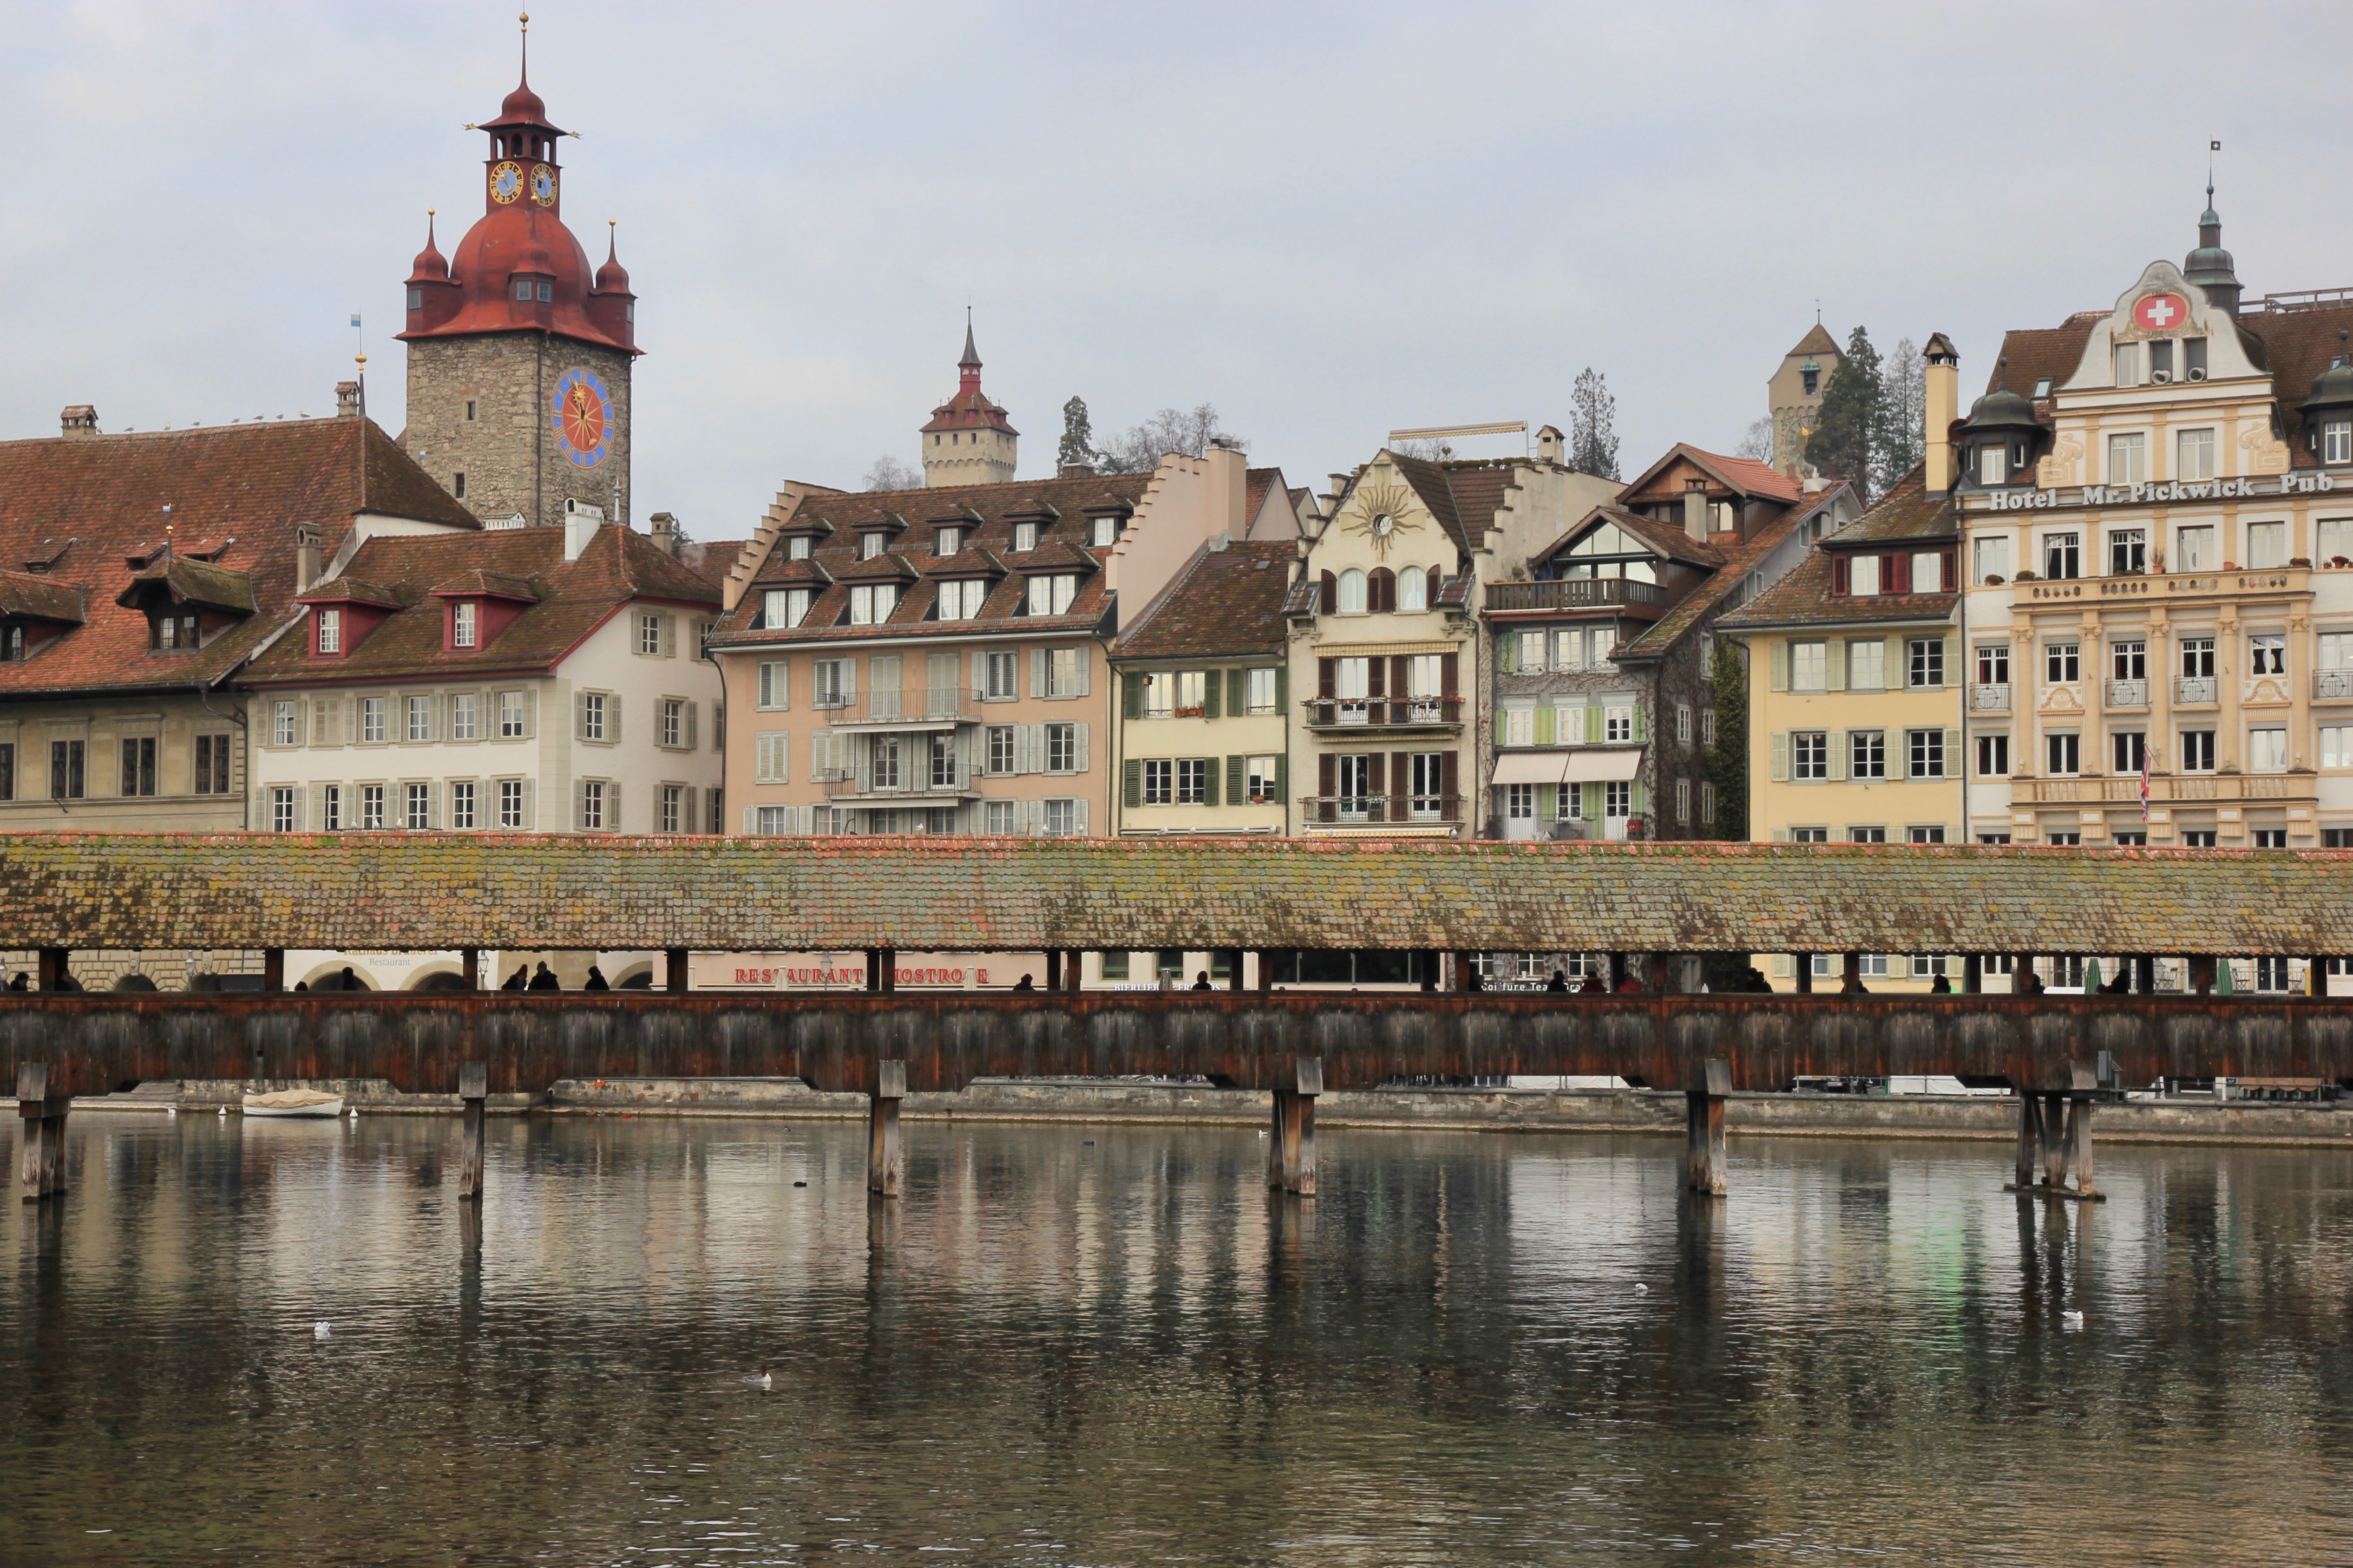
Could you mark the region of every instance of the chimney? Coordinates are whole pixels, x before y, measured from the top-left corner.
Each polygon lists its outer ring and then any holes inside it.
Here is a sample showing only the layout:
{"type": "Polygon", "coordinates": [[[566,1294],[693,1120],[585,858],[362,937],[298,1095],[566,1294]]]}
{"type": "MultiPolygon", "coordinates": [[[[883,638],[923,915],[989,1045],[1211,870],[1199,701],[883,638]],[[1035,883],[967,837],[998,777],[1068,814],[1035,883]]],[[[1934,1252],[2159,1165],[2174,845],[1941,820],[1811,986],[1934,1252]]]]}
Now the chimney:
{"type": "Polygon", "coordinates": [[[649,521],[650,535],[654,544],[674,558],[678,556],[681,532],[672,513],[658,512],[651,515],[649,521]]]}
{"type": "Polygon", "coordinates": [[[1095,476],[1095,470],[1092,465],[1084,463],[1066,463],[1060,466],[1057,477],[1066,479],[1089,478],[1095,476]]]}
{"type": "Polygon", "coordinates": [[[1536,456],[1539,463],[1557,467],[1563,464],[1564,440],[1562,433],[1557,427],[1546,424],[1536,434],[1536,456]]]}
{"type": "Polygon", "coordinates": [[[1709,532],[1708,508],[1705,480],[1687,480],[1683,499],[1684,532],[1694,541],[1705,543],[1709,532]]]}
{"type": "Polygon", "coordinates": [[[78,405],[64,406],[61,416],[61,436],[67,439],[87,438],[100,434],[97,416],[94,405],[78,405]]]}
{"type": "Polygon", "coordinates": [[[335,394],[338,417],[357,417],[360,411],[359,384],[355,381],[345,381],[336,384],[335,394]]]}
{"type": "Polygon", "coordinates": [[[315,524],[298,524],[296,531],[296,555],[295,591],[299,594],[306,591],[318,581],[321,569],[321,534],[315,524]]]}
{"type": "Polygon", "coordinates": [[[565,516],[565,560],[569,563],[578,560],[604,521],[603,509],[567,497],[565,516]]]}
{"type": "Polygon", "coordinates": [[[1925,489],[1932,494],[1950,492],[1955,483],[1955,460],[1949,439],[1949,427],[1957,417],[1958,355],[1948,339],[1941,332],[1933,333],[1925,351],[1925,489]]]}

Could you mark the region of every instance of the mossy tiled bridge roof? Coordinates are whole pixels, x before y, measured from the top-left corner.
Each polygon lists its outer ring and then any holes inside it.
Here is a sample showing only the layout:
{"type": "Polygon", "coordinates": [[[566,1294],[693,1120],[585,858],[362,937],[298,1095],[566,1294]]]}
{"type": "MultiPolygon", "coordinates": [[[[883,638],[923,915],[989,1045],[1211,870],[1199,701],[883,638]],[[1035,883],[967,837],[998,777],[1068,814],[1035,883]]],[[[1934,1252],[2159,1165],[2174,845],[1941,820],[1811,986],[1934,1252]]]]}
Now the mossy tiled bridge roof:
{"type": "Polygon", "coordinates": [[[0,948],[430,950],[434,948],[996,951],[1181,948],[1731,952],[2052,952],[2316,956],[2353,954],[2353,853],[1717,843],[1534,845],[1316,840],[1141,842],[973,838],[280,835],[155,836],[0,833],[0,948]]]}

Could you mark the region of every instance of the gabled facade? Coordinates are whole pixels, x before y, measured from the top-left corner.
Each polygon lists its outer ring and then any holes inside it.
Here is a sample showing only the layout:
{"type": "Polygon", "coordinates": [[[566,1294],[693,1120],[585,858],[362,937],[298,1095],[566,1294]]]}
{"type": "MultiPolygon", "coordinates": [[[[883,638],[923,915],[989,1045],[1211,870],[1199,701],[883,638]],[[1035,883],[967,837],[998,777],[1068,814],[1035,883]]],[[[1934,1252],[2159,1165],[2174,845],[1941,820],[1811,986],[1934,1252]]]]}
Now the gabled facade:
{"type": "Polygon", "coordinates": [[[2184,264],[2152,261],[2109,308],[2082,313],[2058,327],[2010,332],[1985,395],[1953,430],[1957,506],[1967,533],[1970,833],[1980,841],[2306,847],[2353,846],[2353,308],[2338,289],[2245,301],[2211,208],[2184,264]]]}
{"type": "Polygon", "coordinates": [[[1240,453],[1214,449],[1201,459],[1171,455],[1153,472],[851,494],[797,484],[782,491],[729,578],[730,603],[712,643],[735,717],[728,756],[729,789],[742,814],[730,826],[750,833],[1009,833],[1098,836],[1113,831],[1114,685],[1107,665],[1124,619],[1152,601],[1212,537],[1240,538],[1245,525],[1245,465],[1240,453]]]}
{"type": "Polygon", "coordinates": [[[1789,351],[1768,381],[1768,411],[1773,435],[1770,465],[1785,478],[1796,479],[1805,472],[1804,450],[1819,422],[1820,407],[1831,374],[1844,358],[1836,342],[1817,321],[1789,351]]]}
{"type": "Polygon", "coordinates": [[[1502,837],[1713,837],[1717,807],[1705,761],[1716,730],[1710,665],[1715,618],[1779,579],[1802,558],[1810,540],[1852,519],[1857,508],[1849,486],[1790,482],[1766,465],[1679,446],[1628,487],[1619,502],[1596,509],[1528,560],[1528,580],[1489,586],[1482,616],[1493,643],[1494,762],[1488,808],[1502,837]]]}
{"type": "Polygon", "coordinates": [[[1574,520],[1615,497],[1619,485],[1570,470],[1561,461],[1558,432],[1546,428],[1534,460],[1433,463],[1385,449],[1351,477],[1301,544],[1303,567],[1286,601],[1292,723],[1290,780],[1296,833],[1473,838],[1488,826],[1482,801],[1492,760],[1492,685],[1478,620],[1486,594],[1574,520]]]}
{"type": "Polygon", "coordinates": [[[1122,698],[1115,751],[1121,781],[1115,830],[1122,836],[1286,834],[1293,819],[1287,795],[1289,705],[1282,605],[1299,559],[1293,539],[1209,542],[1119,640],[1113,657],[1122,698]]]}

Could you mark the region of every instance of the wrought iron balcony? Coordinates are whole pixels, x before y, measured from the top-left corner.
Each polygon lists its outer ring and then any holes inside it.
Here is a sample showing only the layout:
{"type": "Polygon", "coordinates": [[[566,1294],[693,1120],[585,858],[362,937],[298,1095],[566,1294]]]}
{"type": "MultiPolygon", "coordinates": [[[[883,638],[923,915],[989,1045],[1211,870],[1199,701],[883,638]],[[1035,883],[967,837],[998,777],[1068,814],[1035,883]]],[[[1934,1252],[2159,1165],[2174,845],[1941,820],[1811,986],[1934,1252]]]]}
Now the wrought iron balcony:
{"type": "Polygon", "coordinates": [[[2353,700],[2353,669],[2321,669],[2314,673],[2314,698],[2321,700],[2353,700]]]}
{"type": "Polygon", "coordinates": [[[1312,825],[1373,827],[1460,825],[1463,797],[1458,795],[1439,795],[1368,794],[1358,795],[1306,795],[1300,798],[1304,820],[1312,825]]]}
{"type": "Polygon", "coordinates": [[[1559,611],[1630,606],[1664,606],[1668,602],[1666,591],[1658,584],[1623,578],[1586,578],[1547,582],[1491,584],[1484,589],[1484,607],[1491,611],[1559,611]]]}
{"type": "Polygon", "coordinates": [[[1395,730],[1453,727],[1461,723],[1464,698],[1457,697],[1311,698],[1303,701],[1307,727],[1316,731],[1357,729],[1395,730]]]}
{"type": "Polygon", "coordinates": [[[2009,712],[2011,706],[2011,689],[2008,683],[1979,683],[1970,686],[1970,705],[1973,711],[1985,712],[2009,712]]]}
{"type": "Polygon", "coordinates": [[[927,688],[905,689],[877,689],[868,693],[862,705],[851,700],[819,698],[815,706],[831,710],[825,722],[836,728],[882,725],[911,727],[937,727],[978,720],[982,696],[978,690],[957,688],[927,688]]]}
{"type": "Polygon", "coordinates": [[[2183,677],[2176,679],[2174,700],[2177,705],[2187,706],[2213,705],[2217,700],[2217,682],[2215,678],[2211,677],[2183,677]]]}
{"type": "Polygon", "coordinates": [[[2108,709],[2146,708],[2149,701],[2149,682],[2144,678],[2109,679],[2105,684],[2105,705],[2108,709]]]}
{"type": "Polygon", "coordinates": [[[922,758],[887,767],[828,770],[819,777],[828,799],[916,800],[964,796],[975,792],[970,769],[961,763],[943,769],[922,758]]]}

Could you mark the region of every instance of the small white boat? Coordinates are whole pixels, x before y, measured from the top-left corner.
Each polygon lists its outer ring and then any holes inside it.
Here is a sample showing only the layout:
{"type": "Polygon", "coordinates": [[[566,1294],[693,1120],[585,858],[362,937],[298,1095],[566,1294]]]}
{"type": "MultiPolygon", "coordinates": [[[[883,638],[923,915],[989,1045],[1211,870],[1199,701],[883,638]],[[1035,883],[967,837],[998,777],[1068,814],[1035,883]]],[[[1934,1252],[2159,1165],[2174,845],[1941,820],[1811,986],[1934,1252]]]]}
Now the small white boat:
{"type": "Polygon", "coordinates": [[[243,1113],[248,1117],[327,1119],[338,1118],[344,1109],[343,1096],[309,1089],[291,1089],[264,1094],[246,1093],[242,1100],[243,1113]]]}

